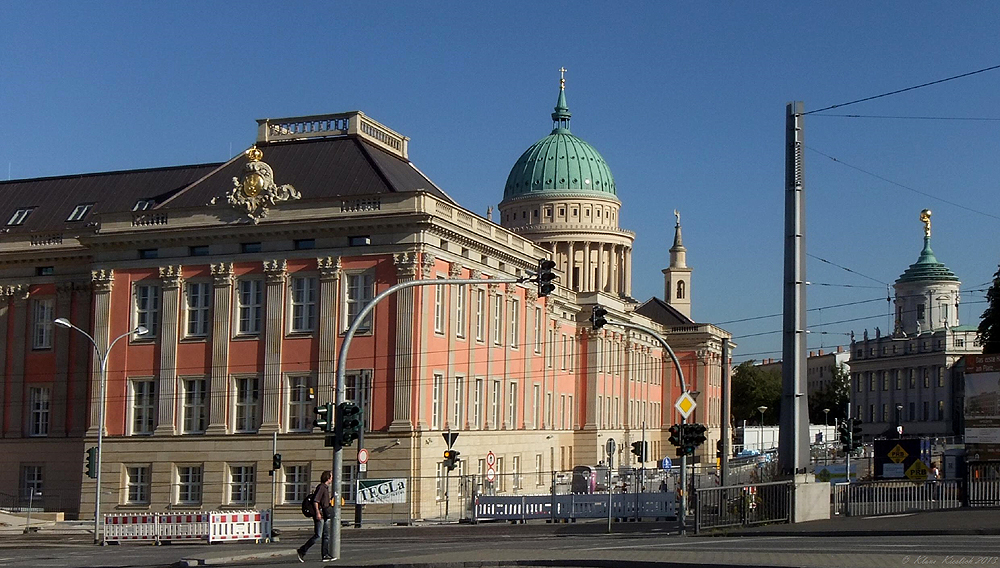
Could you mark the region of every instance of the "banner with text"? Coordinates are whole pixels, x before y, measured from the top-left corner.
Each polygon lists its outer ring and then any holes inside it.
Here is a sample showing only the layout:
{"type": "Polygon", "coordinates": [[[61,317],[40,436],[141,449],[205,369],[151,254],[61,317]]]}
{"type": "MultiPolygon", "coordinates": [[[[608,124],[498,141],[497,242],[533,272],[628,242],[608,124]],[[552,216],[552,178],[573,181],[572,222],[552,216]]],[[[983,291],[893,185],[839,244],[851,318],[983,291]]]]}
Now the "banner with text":
{"type": "Polygon", "coordinates": [[[357,504],[379,504],[406,503],[407,493],[407,481],[404,477],[394,479],[360,479],[357,483],[357,504]]]}

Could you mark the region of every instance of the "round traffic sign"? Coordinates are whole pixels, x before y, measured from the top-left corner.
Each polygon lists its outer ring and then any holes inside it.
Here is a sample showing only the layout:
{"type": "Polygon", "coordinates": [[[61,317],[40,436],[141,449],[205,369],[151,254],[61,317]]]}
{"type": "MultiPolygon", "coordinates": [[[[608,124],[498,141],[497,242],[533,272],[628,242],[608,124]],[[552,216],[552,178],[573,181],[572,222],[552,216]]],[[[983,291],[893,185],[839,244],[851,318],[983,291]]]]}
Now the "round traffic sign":
{"type": "Polygon", "coordinates": [[[496,472],[494,468],[491,467],[487,469],[486,477],[487,481],[491,483],[495,481],[496,477],[496,472]]]}
{"type": "Polygon", "coordinates": [[[358,450],[358,464],[366,464],[369,457],[369,453],[367,449],[363,448],[358,450]]]}
{"type": "Polygon", "coordinates": [[[487,453],[486,461],[487,465],[492,469],[496,462],[496,458],[493,452],[491,451],[487,453]]]}

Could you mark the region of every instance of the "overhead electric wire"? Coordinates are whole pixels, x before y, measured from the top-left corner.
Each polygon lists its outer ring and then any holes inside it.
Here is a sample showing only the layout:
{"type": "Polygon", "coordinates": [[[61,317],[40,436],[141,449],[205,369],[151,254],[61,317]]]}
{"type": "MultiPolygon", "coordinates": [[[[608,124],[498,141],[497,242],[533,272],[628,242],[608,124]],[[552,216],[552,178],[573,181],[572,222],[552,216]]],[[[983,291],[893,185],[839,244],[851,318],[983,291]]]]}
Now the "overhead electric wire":
{"type": "Polygon", "coordinates": [[[810,253],[806,255],[822,262],[842,269],[848,272],[862,277],[879,283],[887,287],[890,284],[877,279],[866,275],[846,267],[840,265],[833,262],[810,253]]]}
{"type": "Polygon", "coordinates": [[[823,117],[862,118],[875,119],[898,119],[921,120],[956,121],[1000,121],[1000,118],[986,117],[944,117],[922,116],[902,116],[880,115],[841,114],[818,114],[814,116],[823,117]]]}
{"type": "Polygon", "coordinates": [[[931,194],[906,185],[887,178],[846,162],[809,146],[804,146],[809,150],[825,157],[837,163],[885,182],[918,194],[953,206],[967,211],[995,219],[1000,220],[1000,216],[981,211],[931,194]]]}
{"type": "Polygon", "coordinates": [[[993,70],[1000,69],[1000,64],[961,74],[913,86],[859,99],[822,108],[802,113],[804,115],[819,113],[824,111],[869,101],[926,87],[974,75],[993,70]]]}

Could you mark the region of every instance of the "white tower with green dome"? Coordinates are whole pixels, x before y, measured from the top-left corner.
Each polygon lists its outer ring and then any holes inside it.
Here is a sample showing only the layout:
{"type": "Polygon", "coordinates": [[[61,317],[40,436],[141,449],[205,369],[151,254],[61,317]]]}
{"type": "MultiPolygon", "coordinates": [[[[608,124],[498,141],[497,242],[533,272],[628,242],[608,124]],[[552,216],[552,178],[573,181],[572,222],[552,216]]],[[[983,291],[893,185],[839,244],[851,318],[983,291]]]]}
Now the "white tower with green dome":
{"type": "Polygon", "coordinates": [[[620,204],[611,171],[601,155],[590,144],[570,133],[570,112],[566,103],[565,80],[563,76],[556,105],[552,114],[553,126],[551,133],[528,148],[515,163],[506,182],[503,199],[498,206],[502,226],[550,250],[563,277],[561,283],[568,288],[581,292],[600,291],[621,297],[631,297],[631,261],[634,233],[618,228],[620,204]]]}

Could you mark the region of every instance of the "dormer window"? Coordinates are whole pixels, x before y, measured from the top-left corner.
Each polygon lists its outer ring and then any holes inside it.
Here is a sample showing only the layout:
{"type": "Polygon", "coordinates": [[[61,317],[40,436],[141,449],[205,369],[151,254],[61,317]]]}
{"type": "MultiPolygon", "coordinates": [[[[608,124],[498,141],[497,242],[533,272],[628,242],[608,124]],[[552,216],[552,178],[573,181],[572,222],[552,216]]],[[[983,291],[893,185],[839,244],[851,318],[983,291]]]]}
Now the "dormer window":
{"type": "Polygon", "coordinates": [[[30,208],[18,208],[9,220],[7,224],[9,226],[18,226],[23,224],[28,216],[35,209],[32,207],[30,208]]]}
{"type": "Polygon", "coordinates": [[[132,209],[132,211],[144,211],[150,209],[155,205],[155,201],[151,199],[139,199],[135,204],[132,209]]]}
{"type": "Polygon", "coordinates": [[[81,204],[76,206],[72,213],[71,213],[67,219],[68,222],[80,221],[87,215],[93,206],[93,204],[81,204]]]}

